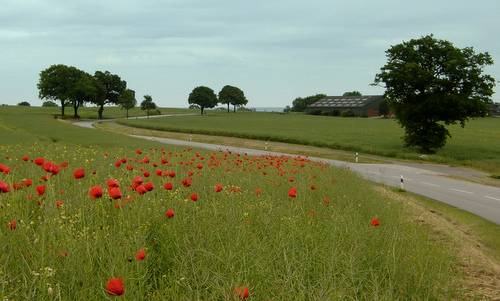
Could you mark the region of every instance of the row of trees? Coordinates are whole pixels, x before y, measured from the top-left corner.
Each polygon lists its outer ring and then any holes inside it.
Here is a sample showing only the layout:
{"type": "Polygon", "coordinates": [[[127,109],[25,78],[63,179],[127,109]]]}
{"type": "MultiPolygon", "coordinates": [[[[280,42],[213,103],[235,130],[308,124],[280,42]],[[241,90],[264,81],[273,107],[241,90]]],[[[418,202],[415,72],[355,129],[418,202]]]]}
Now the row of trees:
{"type": "Polygon", "coordinates": [[[98,118],[102,119],[105,105],[112,104],[119,105],[126,109],[128,118],[128,110],[136,106],[135,91],[127,88],[127,83],[118,76],[107,71],[97,71],[92,75],[75,67],[58,64],[41,71],[38,84],[39,96],[42,99],[52,100],[60,102],[61,110],[61,115],[64,117],[66,106],[72,106],[74,110],[74,117],[79,119],[78,110],[85,102],[90,102],[98,106],[98,118]]]}
{"type": "Polygon", "coordinates": [[[211,88],[204,86],[200,86],[193,89],[188,98],[188,102],[191,106],[195,106],[199,107],[202,116],[205,108],[211,108],[215,107],[219,103],[226,104],[228,114],[230,111],[230,105],[233,105],[233,111],[236,112],[236,106],[245,106],[248,102],[245,96],[243,91],[237,87],[226,85],[221,90],[217,96],[211,88]]]}

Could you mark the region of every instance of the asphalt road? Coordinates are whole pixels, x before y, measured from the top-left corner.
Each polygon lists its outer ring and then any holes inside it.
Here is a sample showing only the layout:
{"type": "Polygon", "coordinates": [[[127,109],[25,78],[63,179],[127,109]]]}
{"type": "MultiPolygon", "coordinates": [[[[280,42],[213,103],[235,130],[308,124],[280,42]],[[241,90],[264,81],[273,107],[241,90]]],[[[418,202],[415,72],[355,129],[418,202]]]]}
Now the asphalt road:
{"type": "MultiPolygon", "coordinates": [[[[410,166],[395,164],[375,164],[353,163],[314,157],[307,157],[312,160],[324,162],[333,166],[349,169],[359,174],[363,177],[371,181],[399,188],[401,184],[401,177],[403,177],[404,189],[411,192],[457,207],[475,214],[500,225],[500,188],[449,178],[446,173],[410,166]]],[[[297,156],[292,154],[220,145],[164,138],[144,136],[133,136],[140,138],[171,145],[186,146],[218,151],[225,150],[237,153],[246,153],[250,155],[279,155],[297,156]]],[[[81,121],[73,124],[92,129],[94,121],[81,121]]]]}

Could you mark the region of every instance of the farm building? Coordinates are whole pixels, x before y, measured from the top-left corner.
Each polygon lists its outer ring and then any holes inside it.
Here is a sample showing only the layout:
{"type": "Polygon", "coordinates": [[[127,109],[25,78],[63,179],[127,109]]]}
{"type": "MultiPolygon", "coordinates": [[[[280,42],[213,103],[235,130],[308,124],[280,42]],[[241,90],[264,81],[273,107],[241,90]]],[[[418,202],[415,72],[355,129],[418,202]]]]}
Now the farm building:
{"type": "Polygon", "coordinates": [[[370,96],[328,96],[308,106],[306,110],[307,113],[319,115],[341,115],[346,114],[356,116],[364,116],[368,117],[379,116],[379,107],[385,98],[381,95],[372,95],[370,96]]]}

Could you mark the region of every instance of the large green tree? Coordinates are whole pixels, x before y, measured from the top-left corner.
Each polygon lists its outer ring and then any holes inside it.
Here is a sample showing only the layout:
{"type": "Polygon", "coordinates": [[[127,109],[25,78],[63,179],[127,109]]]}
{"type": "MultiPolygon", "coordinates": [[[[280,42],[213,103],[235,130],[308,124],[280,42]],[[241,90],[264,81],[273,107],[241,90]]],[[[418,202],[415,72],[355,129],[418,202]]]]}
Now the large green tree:
{"type": "Polygon", "coordinates": [[[199,106],[201,111],[202,116],[205,108],[212,108],[216,106],[218,102],[217,97],[212,89],[204,86],[200,86],[193,89],[189,96],[188,101],[189,105],[195,105],[199,106]]]}
{"type": "Polygon", "coordinates": [[[57,65],[53,65],[46,69],[40,72],[39,81],[37,85],[39,92],[39,97],[43,99],[59,101],[61,105],[61,115],[64,116],[66,106],[72,102],[72,90],[75,84],[81,77],[81,73],[82,71],[74,67],[59,64],[57,65]]]}
{"type": "Polygon", "coordinates": [[[153,101],[151,96],[150,95],[146,95],[145,94],[144,99],[141,103],[141,110],[145,110],[147,114],[148,119],[150,115],[150,110],[152,110],[156,109],[157,106],[156,105],[153,101]]]}
{"type": "Polygon", "coordinates": [[[218,98],[219,96],[219,101],[223,104],[227,104],[227,111],[229,114],[230,110],[230,104],[234,106],[234,112],[237,105],[244,105],[248,103],[248,101],[245,96],[243,91],[237,87],[227,85],[223,87],[219,93],[218,98]]]}
{"type": "Polygon", "coordinates": [[[121,79],[118,75],[110,73],[109,71],[101,72],[103,71],[96,71],[94,75],[97,85],[97,96],[92,102],[99,107],[98,112],[98,118],[102,120],[103,116],[104,106],[107,104],[118,104],[120,95],[124,92],[127,86],[127,83],[121,79]]]}
{"type": "Polygon", "coordinates": [[[298,112],[303,112],[308,106],[317,101],[326,97],[326,95],[324,94],[315,94],[317,95],[308,96],[303,98],[299,97],[294,100],[293,99],[291,111],[298,112]]]}
{"type": "Polygon", "coordinates": [[[137,101],[135,97],[135,91],[130,89],[127,89],[120,95],[119,100],[119,104],[121,108],[126,110],[126,118],[130,117],[129,116],[129,110],[133,108],[137,105],[137,101]]]}
{"type": "Polygon", "coordinates": [[[94,102],[98,94],[98,90],[95,79],[89,74],[83,71],[78,70],[78,78],[75,82],[70,88],[69,93],[69,98],[74,110],[74,118],[79,118],[78,111],[79,107],[83,105],[86,102],[94,102]]]}
{"type": "Polygon", "coordinates": [[[484,73],[484,67],[494,63],[489,53],[477,53],[470,47],[459,49],[450,42],[445,40],[436,39],[431,35],[418,38],[391,47],[386,51],[387,61],[375,78],[374,85],[382,84],[386,87],[385,97],[399,122],[405,130],[404,140],[406,145],[416,147],[422,152],[431,153],[445,145],[447,137],[452,137],[444,125],[459,123],[463,128],[468,118],[482,116],[486,114],[495,83],[494,78],[484,73]]]}

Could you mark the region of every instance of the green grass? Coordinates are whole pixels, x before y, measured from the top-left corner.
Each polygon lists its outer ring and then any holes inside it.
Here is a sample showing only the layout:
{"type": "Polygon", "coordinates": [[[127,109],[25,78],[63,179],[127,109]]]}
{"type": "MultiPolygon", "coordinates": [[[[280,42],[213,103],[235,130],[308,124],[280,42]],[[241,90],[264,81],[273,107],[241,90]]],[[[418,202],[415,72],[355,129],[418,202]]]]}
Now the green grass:
{"type": "Polygon", "coordinates": [[[34,179],[33,186],[0,194],[0,298],[12,300],[102,300],[107,298],[104,288],[109,277],[122,277],[125,283],[125,300],[237,300],[233,292],[235,286],[248,286],[251,300],[416,300],[463,299],[457,283],[462,276],[456,267],[458,259],[446,244],[434,238],[429,230],[412,222],[403,204],[383,196],[368,183],[349,171],[331,168],[317,163],[274,157],[250,157],[234,154],[169,147],[98,130],[78,128],[36,111],[6,111],[0,108],[0,162],[12,168],[9,174],[0,174],[0,179],[10,185],[26,178],[34,179]],[[97,184],[104,186],[108,178],[116,178],[120,183],[123,199],[111,201],[105,191],[102,199],[92,200],[88,195],[89,188],[97,184]],[[47,173],[31,162],[20,160],[24,154],[32,158],[40,156],[57,163],[68,162],[68,167],[44,183],[39,179],[47,173]],[[152,175],[144,180],[154,182],[155,190],[142,195],[128,188],[132,178],[148,170],[152,175]],[[176,171],[176,178],[155,176],[156,168],[176,171]],[[75,180],[72,175],[73,170],[82,166],[87,173],[83,179],[75,180]],[[137,262],[133,255],[141,248],[146,249],[146,260],[137,262]],[[192,187],[182,187],[181,182],[192,171],[192,187]],[[34,187],[43,184],[48,188],[43,196],[37,196],[34,187]],[[379,227],[370,227],[370,219],[376,216],[382,221],[379,227]],[[163,215],[168,208],[174,208],[175,217],[169,220],[163,215]],[[174,183],[174,190],[166,191],[161,186],[168,181],[174,183]],[[287,197],[291,186],[299,190],[296,198],[287,197]],[[127,163],[118,168],[113,165],[119,158],[127,158],[127,163]],[[12,231],[6,224],[14,218],[18,227],[12,231]],[[212,191],[217,182],[225,188],[219,193],[212,191]],[[200,199],[193,203],[188,197],[195,191],[200,199]],[[64,201],[62,208],[55,207],[56,199],[64,201]],[[146,155],[151,163],[140,163],[146,155]],[[135,154],[136,148],[142,148],[142,155],[135,154]],[[133,166],[133,170],[126,170],[125,165],[133,166]],[[169,162],[164,165],[160,162],[162,158],[169,162]],[[68,256],[60,257],[61,252],[67,252],[68,256]]]}
{"type": "MultiPolygon", "coordinates": [[[[26,113],[30,114],[35,112],[41,114],[60,115],[62,110],[58,107],[33,107],[11,106],[1,106],[0,110],[6,114],[10,112],[19,113],[26,113]]],[[[117,106],[113,106],[109,107],[104,107],[103,116],[104,119],[117,118],[126,118],[126,111],[117,106]]],[[[78,113],[81,119],[98,119],[98,107],[83,107],[78,110],[78,113]]],[[[163,114],[176,114],[195,113],[195,110],[179,108],[157,108],[163,114]]],[[[129,110],[129,117],[146,116],[146,112],[137,107],[129,110]]],[[[65,117],[69,118],[69,119],[73,117],[73,107],[66,107],[65,112],[65,117]]]]}
{"type": "Polygon", "coordinates": [[[186,132],[218,135],[277,141],[325,147],[405,159],[422,160],[471,166],[494,173],[500,173],[500,118],[487,118],[471,120],[463,129],[458,126],[451,126],[450,131],[452,135],[446,146],[433,155],[422,156],[414,150],[403,147],[402,139],[403,131],[395,120],[383,119],[326,117],[297,114],[259,113],[242,113],[234,114],[214,113],[203,116],[187,116],[149,120],[120,120],[119,123],[132,126],[158,130],[186,132]]]}

